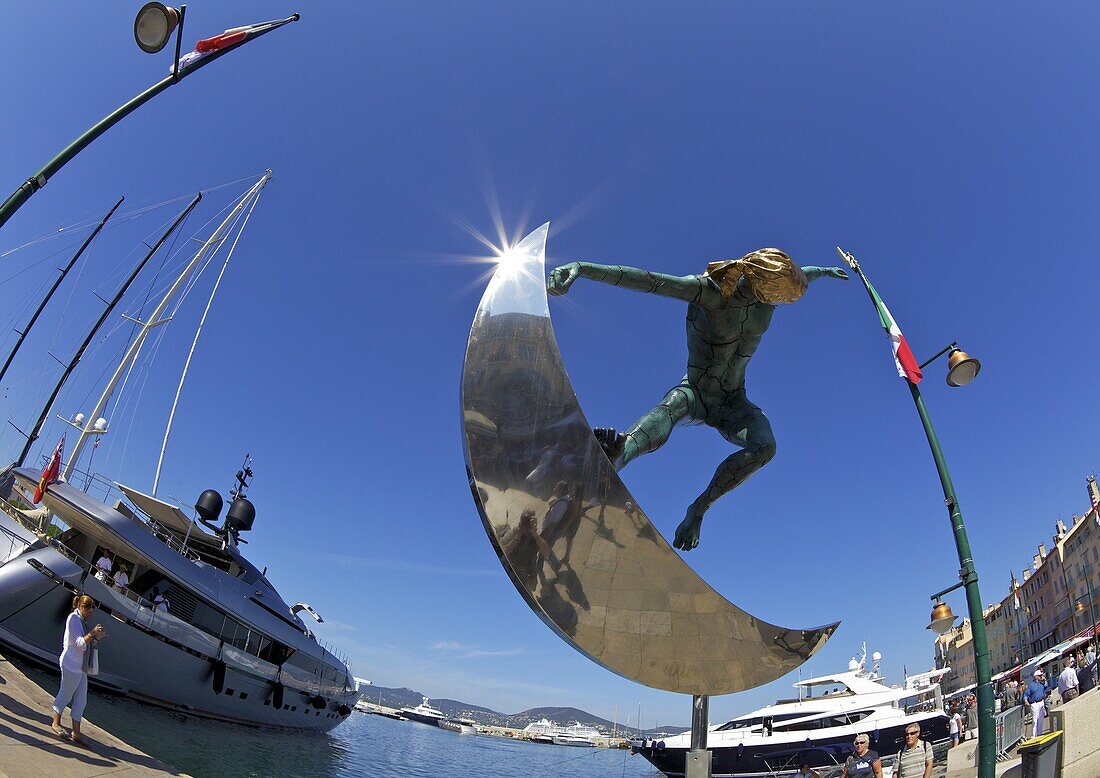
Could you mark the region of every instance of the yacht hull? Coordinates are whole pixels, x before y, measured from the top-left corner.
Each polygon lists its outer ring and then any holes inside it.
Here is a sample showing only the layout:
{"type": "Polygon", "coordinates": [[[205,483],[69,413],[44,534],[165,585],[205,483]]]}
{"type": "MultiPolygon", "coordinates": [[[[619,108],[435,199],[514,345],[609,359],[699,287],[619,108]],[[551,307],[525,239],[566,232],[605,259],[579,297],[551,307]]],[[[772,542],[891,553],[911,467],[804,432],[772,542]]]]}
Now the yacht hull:
{"type": "Polygon", "coordinates": [[[433,726],[439,727],[441,720],[437,717],[429,716],[413,712],[413,711],[403,709],[400,714],[409,720],[433,726]]]}
{"type": "MultiPolygon", "coordinates": [[[[823,776],[830,775],[828,768],[836,768],[839,776],[839,767],[853,750],[853,733],[848,732],[830,737],[815,737],[801,740],[755,737],[734,745],[710,745],[713,778],[729,777],[748,778],[795,775],[801,758],[811,767],[822,772],[823,776]]],[[[946,763],[946,751],[949,744],[949,721],[946,716],[936,715],[922,719],[914,717],[872,733],[871,749],[880,754],[884,767],[890,766],[904,739],[904,728],[914,721],[920,721],[922,737],[933,744],[937,765],[946,763]]],[[[633,749],[668,777],[684,776],[688,748],[684,746],[661,746],[664,740],[633,749]]]]}
{"type": "Polygon", "coordinates": [[[101,673],[89,679],[93,687],[105,689],[145,703],[202,717],[243,724],[312,731],[329,731],[347,717],[339,711],[341,705],[353,706],[357,695],[328,696],[323,710],[309,704],[312,695],[285,682],[281,707],[274,707],[274,680],[228,660],[221,692],[215,692],[214,669],[218,654],[217,642],[178,620],[148,611],[92,577],[81,580],[82,569],[52,548],[33,549],[0,567],[0,646],[55,672],[58,666],[65,621],[70,611],[74,588],[85,591],[101,605],[88,621],[102,624],[108,633],[99,652],[101,673]]]}

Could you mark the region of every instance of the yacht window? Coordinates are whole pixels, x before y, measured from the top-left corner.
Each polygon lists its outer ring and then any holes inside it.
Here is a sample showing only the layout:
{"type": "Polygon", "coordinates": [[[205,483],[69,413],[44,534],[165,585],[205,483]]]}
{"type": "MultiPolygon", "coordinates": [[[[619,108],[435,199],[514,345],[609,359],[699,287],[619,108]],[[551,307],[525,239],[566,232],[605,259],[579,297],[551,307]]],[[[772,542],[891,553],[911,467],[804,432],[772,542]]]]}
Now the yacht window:
{"type": "Polygon", "coordinates": [[[844,726],[855,723],[870,715],[873,710],[863,710],[822,717],[774,727],[775,731],[799,731],[820,729],[844,726]]]}
{"type": "MultiPolygon", "coordinates": [[[[717,731],[724,731],[748,728],[762,725],[764,717],[749,718],[733,720],[717,728],[717,731]]],[[[786,721],[797,718],[819,715],[817,712],[804,711],[801,712],[777,715],[766,717],[772,720],[773,725],[779,722],[786,721]]]]}

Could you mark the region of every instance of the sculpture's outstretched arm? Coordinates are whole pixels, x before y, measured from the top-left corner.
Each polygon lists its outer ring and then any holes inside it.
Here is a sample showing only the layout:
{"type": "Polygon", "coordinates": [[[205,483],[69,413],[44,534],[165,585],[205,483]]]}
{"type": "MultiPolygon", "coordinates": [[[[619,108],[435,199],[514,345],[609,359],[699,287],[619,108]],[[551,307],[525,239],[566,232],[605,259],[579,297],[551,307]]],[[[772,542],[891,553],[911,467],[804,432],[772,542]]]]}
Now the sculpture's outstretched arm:
{"type": "Polygon", "coordinates": [[[801,268],[810,282],[823,277],[838,278],[836,279],[847,280],[848,276],[844,270],[838,267],[827,267],[805,266],[801,268]]]}
{"type": "Polygon", "coordinates": [[[546,290],[552,295],[561,295],[566,293],[576,279],[584,278],[632,290],[681,300],[708,308],[719,307],[724,300],[716,284],[708,278],[695,275],[680,277],[624,266],[608,266],[584,262],[574,262],[559,267],[550,272],[546,290]]]}

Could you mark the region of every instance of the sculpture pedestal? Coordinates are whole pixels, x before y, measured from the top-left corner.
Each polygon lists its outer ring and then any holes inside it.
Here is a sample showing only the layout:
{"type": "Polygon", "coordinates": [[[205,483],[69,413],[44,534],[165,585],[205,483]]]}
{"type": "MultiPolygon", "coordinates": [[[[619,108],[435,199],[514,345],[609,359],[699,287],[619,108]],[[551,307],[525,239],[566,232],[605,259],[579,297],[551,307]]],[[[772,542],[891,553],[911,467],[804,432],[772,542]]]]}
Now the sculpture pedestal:
{"type": "Polygon", "coordinates": [[[685,778],[711,778],[711,752],[706,749],[689,750],[686,757],[685,772],[685,778]]]}

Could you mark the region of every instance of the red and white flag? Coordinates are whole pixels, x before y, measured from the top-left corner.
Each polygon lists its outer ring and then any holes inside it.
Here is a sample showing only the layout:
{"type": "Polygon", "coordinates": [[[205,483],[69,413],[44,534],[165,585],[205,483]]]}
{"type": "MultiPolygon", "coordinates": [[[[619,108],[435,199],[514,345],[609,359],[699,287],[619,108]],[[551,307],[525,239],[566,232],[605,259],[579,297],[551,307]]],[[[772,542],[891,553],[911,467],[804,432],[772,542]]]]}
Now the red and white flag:
{"type": "Polygon", "coordinates": [[[245,38],[254,25],[249,26],[234,28],[227,30],[220,34],[209,38],[200,40],[195,44],[195,51],[202,53],[211,53],[240,42],[245,38]]]}
{"type": "Polygon", "coordinates": [[[53,453],[46,467],[43,472],[33,497],[33,503],[38,504],[42,499],[49,484],[57,481],[59,476],[63,456],[65,436],[63,435],[53,453]]]}
{"type": "Polygon", "coordinates": [[[919,383],[922,378],[922,373],[919,365],[897,323],[875,289],[865,277],[863,277],[880,317],[881,322],[891,341],[894,359],[900,377],[905,378],[913,384],[919,383]]]}

